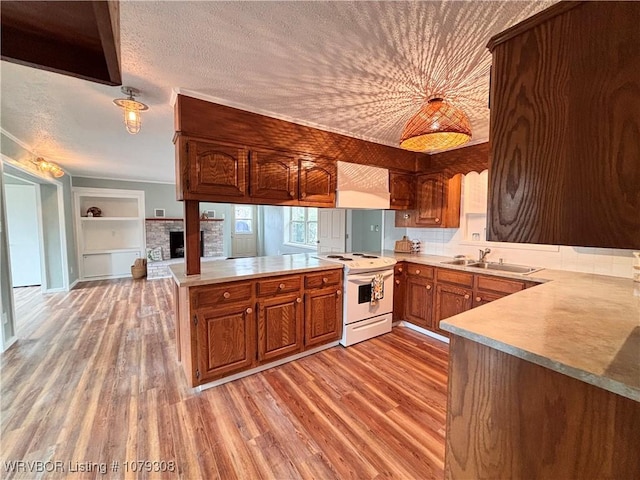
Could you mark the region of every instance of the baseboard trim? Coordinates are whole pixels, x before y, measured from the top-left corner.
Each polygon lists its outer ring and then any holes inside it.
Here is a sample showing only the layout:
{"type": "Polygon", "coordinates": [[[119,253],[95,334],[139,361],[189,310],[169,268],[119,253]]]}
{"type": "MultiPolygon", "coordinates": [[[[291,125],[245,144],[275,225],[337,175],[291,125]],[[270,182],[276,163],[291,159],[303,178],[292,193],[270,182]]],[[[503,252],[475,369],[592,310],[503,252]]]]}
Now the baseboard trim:
{"type": "Polygon", "coordinates": [[[67,289],[67,291],[69,291],[73,289],[80,281],[81,280],[77,279],[69,285],[67,289]]]}
{"type": "Polygon", "coordinates": [[[339,345],[339,341],[335,341],[300,353],[292,356],[288,357],[248,370],[217,380],[195,387],[196,391],[200,392],[204,390],[222,385],[226,383],[258,373],[268,369],[276,367],[290,362],[319,352],[339,345]]]}
{"type": "Polygon", "coordinates": [[[431,331],[405,321],[394,322],[394,326],[400,326],[408,328],[417,332],[433,338],[448,344],[450,339],[444,336],[443,336],[431,331]]]}

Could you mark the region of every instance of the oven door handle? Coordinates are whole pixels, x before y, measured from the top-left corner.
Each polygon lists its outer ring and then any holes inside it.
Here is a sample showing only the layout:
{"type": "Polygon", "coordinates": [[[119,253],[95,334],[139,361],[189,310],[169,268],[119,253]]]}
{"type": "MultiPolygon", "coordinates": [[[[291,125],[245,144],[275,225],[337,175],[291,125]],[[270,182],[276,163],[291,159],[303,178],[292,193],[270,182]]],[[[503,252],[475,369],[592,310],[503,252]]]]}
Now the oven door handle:
{"type": "MultiPolygon", "coordinates": [[[[355,274],[347,276],[347,282],[357,283],[360,284],[364,284],[371,283],[376,274],[355,274]]],[[[383,279],[387,280],[386,279],[393,275],[393,272],[389,272],[391,273],[383,274],[383,279]]]]}

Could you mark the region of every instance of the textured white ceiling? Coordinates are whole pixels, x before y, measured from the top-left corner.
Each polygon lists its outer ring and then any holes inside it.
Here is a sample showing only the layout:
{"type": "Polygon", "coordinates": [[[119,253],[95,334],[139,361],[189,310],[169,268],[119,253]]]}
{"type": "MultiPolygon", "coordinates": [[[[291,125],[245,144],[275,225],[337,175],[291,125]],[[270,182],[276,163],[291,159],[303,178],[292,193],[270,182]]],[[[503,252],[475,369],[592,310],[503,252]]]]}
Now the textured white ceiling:
{"type": "Polygon", "coordinates": [[[121,2],[121,32],[123,83],[141,90],[139,99],[151,107],[143,116],[142,131],[133,137],[125,131],[120,110],[111,101],[121,95],[119,89],[9,63],[1,62],[1,127],[46,158],[58,162],[73,175],[174,182],[173,116],[170,98],[173,87],[212,97],[222,103],[382,143],[397,146],[403,125],[429,95],[438,93],[463,108],[470,117],[474,143],[488,140],[489,113],[487,109],[490,57],[485,45],[491,36],[549,6],[552,2],[194,2],[121,2]]]}

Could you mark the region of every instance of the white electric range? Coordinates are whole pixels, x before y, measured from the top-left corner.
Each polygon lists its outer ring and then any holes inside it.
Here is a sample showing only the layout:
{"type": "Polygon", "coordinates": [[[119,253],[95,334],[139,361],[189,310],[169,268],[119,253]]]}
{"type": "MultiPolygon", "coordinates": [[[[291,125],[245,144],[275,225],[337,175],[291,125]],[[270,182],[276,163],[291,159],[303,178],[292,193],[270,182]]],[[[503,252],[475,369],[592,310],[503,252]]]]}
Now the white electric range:
{"type": "Polygon", "coordinates": [[[391,331],[392,325],[393,295],[393,279],[395,259],[393,258],[361,253],[331,253],[318,255],[318,258],[342,264],[344,268],[343,333],[340,343],[344,346],[349,346],[357,343],[391,331]],[[383,298],[372,303],[372,283],[375,277],[380,274],[383,280],[383,298]]]}

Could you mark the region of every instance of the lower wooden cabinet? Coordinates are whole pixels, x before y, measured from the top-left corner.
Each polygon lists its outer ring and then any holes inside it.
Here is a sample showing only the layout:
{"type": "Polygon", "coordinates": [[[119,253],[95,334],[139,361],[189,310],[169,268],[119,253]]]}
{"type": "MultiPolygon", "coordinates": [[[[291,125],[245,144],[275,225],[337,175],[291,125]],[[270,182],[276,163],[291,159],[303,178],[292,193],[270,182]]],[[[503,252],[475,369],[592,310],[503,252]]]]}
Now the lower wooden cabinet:
{"type": "Polygon", "coordinates": [[[176,338],[178,346],[178,357],[192,386],[196,386],[300,353],[308,349],[339,340],[342,334],[342,269],[336,268],[303,275],[288,275],[241,281],[175,288],[176,338]]]}
{"type": "Polygon", "coordinates": [[[447,318],[537,284],[530,282],[489,275],[481,275],[456,269],[438,268],[408,262],[402,264],[407,277],[401,278],[396,266],[396,279],[402,278],[395,286],[399,289],[394,292],[394,321],[403,320],[447,337],[449,333],[439,328],[440,322],[447,318]],[[402,307],[402,312],[396,312],[396,301],[402,307]]]}
{"type": "Polygon", "coordinates": [[[408,275],[406,283],[406,292],[405,315],[407,321],[424,328],[428,329],[432,328],[432,320],[433,290],[433,282],[424,278],[414,275],[408,275]]]}
{"type": "Polygon", "coordinates": [[[301,352],[303,348],[303,326],[304,320],[302,298],[298,293],[293,295],[277,296],[258,302],[258,362],[263,363],[289,355],[301,352]]]}
{"type": "Polygon", "coordinates": [[[407,276],[406,275],[406,267],[404,262],[398,262],[394,268],[394,280],[393,303],[393,309],[392,318],[394,322],[404,320],[405,316],[406,283],[407,276]]]}
{"type": "Polygon", "coordinates": [[[314,346],[332,341],[339,340],[342,334],[342,312],[343,308],[342,295],[342,287],[340,284],[339,288],[332,287],[310,291],[305,294],[305,336],[304,341],[306,347],[314,346]]]}
{"type": "Polygon", "coordinates": [[[249,368],[254,365],[256,357],[255,352],[256,325],[254,311],[251,303],[241,303],[234,306],[219,308],[208,307],[196,310],[195,316],[197,349],[196,369],[195,376],[199,383],[205,382],[232,373],[249,368]]]}
{"type": "Polygon", "coordinates": [[[472,290],[460,286],[443,283],[436,284],[436,296],[433,323],[434,330],[443,335],[448,336],[448,332],[444,331],[439,328],[440,321],[468,310],[472,308],[472,290]]]}

